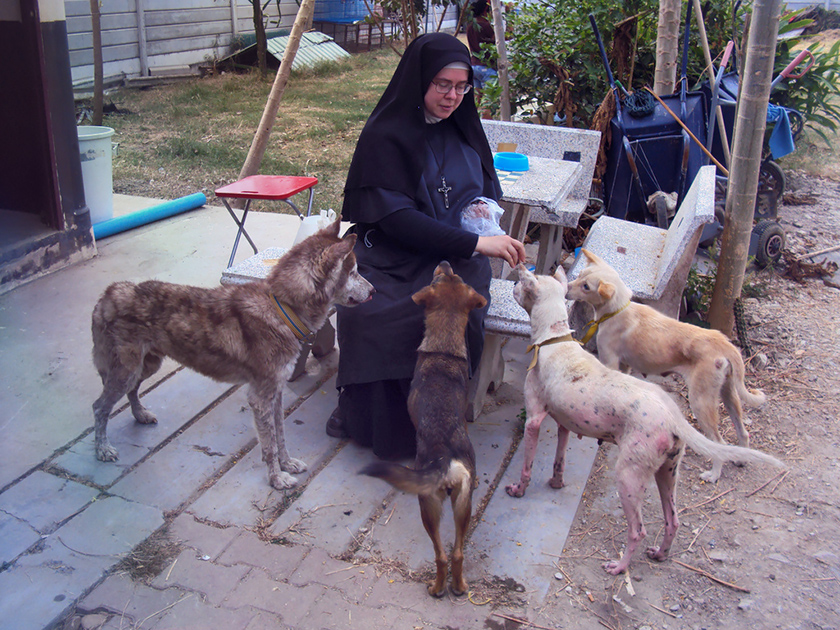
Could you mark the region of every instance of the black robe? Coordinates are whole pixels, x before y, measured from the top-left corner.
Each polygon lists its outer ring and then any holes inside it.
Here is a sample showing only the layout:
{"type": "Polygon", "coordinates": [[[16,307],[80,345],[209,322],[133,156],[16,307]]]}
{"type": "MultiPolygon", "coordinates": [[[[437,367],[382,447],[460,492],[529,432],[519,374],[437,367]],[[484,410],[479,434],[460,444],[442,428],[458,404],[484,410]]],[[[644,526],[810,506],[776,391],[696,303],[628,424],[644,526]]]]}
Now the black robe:
{"type": "MultiPolygon", "coordinates": [[[[422,308],[414,304],[410,296],[429,283],[439,261],[448,260],[455,272],[489,300],[490,264],[484,255],[473,255],[478,236],[460,228],[460,211],[478,195],[498,200],[501,190],[471,92],[465,95],[459,107],[445,120],[431,125],[425,121],[423,98],[437,72],[456,60],[469,66],[469,50],[452,35],[436,33],[417,37],[407,49],[388,87],[365,125],[356,148],[346,184],[342,218],[353,223],[358,239],[355,248],[360,273],[377,289],[372,300],[355,308],[337,308],[339,363],[337,385],[341,391],[339,406],[351,437],[365,445],[371,445],[379,457],[398,455],[414,442],[414,432],[407,414],[406,398],[424,328],[422,308]],[[442,174],[447,180],[449,206],[440,191],[442,174]]],[[[483,310],[471,313],[467,336],[471,368],[476,369],[483,346],[483,310]]]]}

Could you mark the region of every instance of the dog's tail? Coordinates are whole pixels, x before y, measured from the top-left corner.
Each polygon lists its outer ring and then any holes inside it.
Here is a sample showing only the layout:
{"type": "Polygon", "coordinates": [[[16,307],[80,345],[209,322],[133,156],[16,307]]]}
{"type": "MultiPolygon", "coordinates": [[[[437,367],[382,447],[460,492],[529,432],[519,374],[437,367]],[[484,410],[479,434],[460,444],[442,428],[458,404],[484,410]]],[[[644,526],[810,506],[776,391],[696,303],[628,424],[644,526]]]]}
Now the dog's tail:
{"type": "Polygon", "coordinates": [[[733,462],[752,463],[766,463],[781,468],[785,468],[785,464],[775,457],[754,449],[718,442],[711,440],[692,427],[680,413],[681,421],[675,427],[677,435],[694,451],[707,458],[733,462]]]}
{"type": "Polygon", "coordinates": [[[442,489],[449,491],[456,489],[467,490],[472,486],[472,476],[468,468],[460,460],[440,458],[436,460],[423,469],[416,470],[390,462],[374,462],[361,469],[358,473],[382,479],[402,491],[417,495],[430,495],[442,489]]]}
{"type": "Polygon", "coordinates": [[[742,403],[754,407],[758,407],[762,405],[766,402],[766,396],[761,390],[755,389],[748,389],[744,383],[745,375],[745,368],[744,363],[739,351],[733,347],[732,356],[727,357],[730,369],[726,377],[729,382],[723,385],[729,387],[732,391],[736,392],[742,403]]]}

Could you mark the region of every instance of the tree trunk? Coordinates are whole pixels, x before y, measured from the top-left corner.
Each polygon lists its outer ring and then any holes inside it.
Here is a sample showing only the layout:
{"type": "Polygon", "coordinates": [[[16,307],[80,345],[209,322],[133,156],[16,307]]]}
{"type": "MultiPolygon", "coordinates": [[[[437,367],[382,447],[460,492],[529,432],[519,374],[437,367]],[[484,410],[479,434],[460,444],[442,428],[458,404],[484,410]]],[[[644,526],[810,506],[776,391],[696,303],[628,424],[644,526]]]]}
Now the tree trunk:
{"type": "Polygon", "coordinates": [[[303,0],[297,14],[284,55],[271,90],[259,125],[245,162],[239,175],[240,179],[257,173],[266,149],[269,136],[278,112],[281,100],[291,72],[291,68],[299,46],[301,38],[307,24],[313,13],[315,0],[303,0]]]}
{"type": "Polygon", "coordinates": [[[491,0],[494,31],[498,55],[497,68],[499,84],[502,91],[500,99],[500,119],[503,121],[510,121],[511,110],[510,101],[510,93],[508,75],[509,64],[506,51],[505,34],[505,27],[502,9],[500,0],[491,0]]]}
{"type": "Polygon", "coordinates": [[[262,9],[260,2],[262,0],[251,0],[253,12],[253,20],[255,31],[258,65],[261,78],[266,78],[268,73],[267,62],[267,41],[262,9]]]}
{"type": "Polygon", "coordinates": [[[712,327],[731,337],[734,322],[733,305],[740,294],[745,273],[757,191],[761,158],[776,46],[781,0],[755,0],[740,88],[735,123],[731,166],[728,184],[723,235],[715,285],[709,312],[709,322],[712,327]]]}
{"type": "Polygon", "coordinates": [[[680,0],[660,0],[657,33],[656,58],[653,91],[658,95],[663,96],[673,94],[675,86],[680,22],[680,10],[681,4],[680,0]]]}
{"type": "Polygon", "coordinates": [[[103,121],[104,81],[104,75],[101,36],[101,18],[100,13],[99,0],[90,0],[94,70],[93,105],[92,120],[92,124],[96,126],[101,126],[103,121]]]}

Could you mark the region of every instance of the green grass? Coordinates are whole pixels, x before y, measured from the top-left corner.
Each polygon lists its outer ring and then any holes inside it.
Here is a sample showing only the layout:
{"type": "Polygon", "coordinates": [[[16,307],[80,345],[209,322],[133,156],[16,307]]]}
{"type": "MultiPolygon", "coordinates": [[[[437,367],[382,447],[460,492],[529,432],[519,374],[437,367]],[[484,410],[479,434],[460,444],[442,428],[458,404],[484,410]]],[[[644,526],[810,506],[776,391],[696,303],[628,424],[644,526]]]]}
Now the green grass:
{"type": "MultiPolygon", "coordinates": [[[[115,128],[114,141],[119,143],[119,151],[114,160],[114,192],[172,199],[200,191],[212,199],[213,190],[237,179],[266,106],[274,76],[263,82],[256,71],[241,74],[229,73],[143,89],[121,89],[108,95],[119,111],[105,116],[103,124],[115,128]]],[[[266,174],[307,175],[319,177],[315,208],[341,208],[341,194],[352,154],[360,131],[390,79],[399,59],[390,48],[356,55],[348,59],[292,74],[286,87],[259,172],[266,174]]]]}

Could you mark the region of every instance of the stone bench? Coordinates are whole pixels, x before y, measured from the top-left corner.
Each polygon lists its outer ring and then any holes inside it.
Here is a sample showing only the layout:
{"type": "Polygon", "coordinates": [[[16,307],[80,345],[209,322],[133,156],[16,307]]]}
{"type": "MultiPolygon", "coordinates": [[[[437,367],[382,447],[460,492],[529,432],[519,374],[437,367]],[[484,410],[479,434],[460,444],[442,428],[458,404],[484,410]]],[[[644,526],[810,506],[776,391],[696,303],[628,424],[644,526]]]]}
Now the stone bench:
{"type": "MultiPolygon", "coordinates": [[[[257,280],[262,280],[266,279],[272,267],[288,250],[277,247],[271,247],[262,250],[253,256],[229,267],[222,272],[220,283],[224,285],[243,284],[257,280]]],[[[317,358],[324,356],[332,351],[335,346],[335,329],[328,319],[325,324],[315,335],[311,341],[305,341],[289,381],[293,381],[304,373],[306,361],[310,352],[317,358]]]]}
{"type": "Polygon", "coordinates": [[[515,145],[515,151],[533,157],[578,162],[581,167],[578,177],[568,194],[563,197],[558,206],[548,209],[541,207],[519,208],[517,203],[506,209],[505,228],[508,234],[520,240],[524,238],[529,222],[540,225],[539,249],[535,266],[539,273],[546,272],[559,261],[562,251],[564,227],[575,227],[589,202],[590,191],[600,143],[601,132],[563,127],[487,120],[482,120],[482,125],[490,146],[495,152],[500,144],[515,145]]]}
{"type": "MultiPolygon", "coordinates": [[[[671,317],[678,318],[681,297],[704,225],[714,220],[715,169],[712,165],[700,169],[668,230],[603,216],[594,223],[583,246],[613,266],[633,293],[636,300],[650,305],[671,317]]],[[[473,376],[468,420],[472,421],[480,414],[487,392],[494,389],[504,380],[504,361],[500,352],[504,339],[514,337],[530,339],[530,318],[513,298],[514,281],[494,279],[490,282],[491,306],[485,321],[485,347],[477,373],[473,376]]],[[[591,316],[584,306],[567,301],[571,327],[579,332],[591,316]]],[[[579,255],[567,274],[570,280],[574,279],[586,265],[585,257],[579,255]]]]}
{"type": "MultiPolygon", "coordinates": [[[[700,239],[703,227],[714,220],[715,166],[705,166],[700,169],[679,208],[668,230],[605,216],[600,217],[593,225],[582,247],[598,255],[614,268],[632,292],[636,301],[650,305],[670,317],[678,318],[682,294],[700,239]]],[[[567,273],[571,282],[586,265],[585,259],[579,256],[567,273]]]]}

